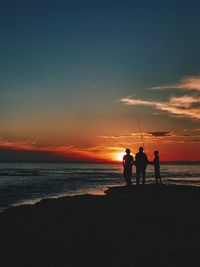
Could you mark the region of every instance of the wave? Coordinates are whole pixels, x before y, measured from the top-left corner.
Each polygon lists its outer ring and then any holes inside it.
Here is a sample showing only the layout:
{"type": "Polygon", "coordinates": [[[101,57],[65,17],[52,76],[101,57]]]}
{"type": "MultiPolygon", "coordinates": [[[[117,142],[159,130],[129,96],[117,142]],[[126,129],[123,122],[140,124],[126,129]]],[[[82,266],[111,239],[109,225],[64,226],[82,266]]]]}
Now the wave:
{"type": "Polygon", "coordinates": [[[79,168],[81,169],[73,168],[66,168],[61,170],[51,169],[39,169],[35,170],[31,169],[0,169],[0,176],[55,176],[70,175],[79,174],[80,176],[85,175],[89,175],[93,174],[98,175],[111,175],[114,173],[119,173],[119,170],[113,169],[89,169],[85,169],[79,168]]]}
{"type": "Polygon", "coordinates": [[[176,178],[174,179],[168,179],[166,180],[173,183],[186,184],[184,183],[189,184],[200,184],[200,178],[198,179],[186,179],[176,178]]]}
{"type": "MultiPolygon", "coordinates": [[[[116,176],[122,174],[122,170],[120,168],[118,169],[85,169],[79,168],[81,169],[73,168],[67,168],[65,169],[60,170],[50,169],[39,169],[35,170],[31,169],[0,169],[0,176],[49,176],[65,176],[74,175],[82,177],[91,176],[99,176],[110,177],[116,175],[116,176]]],[[[161,170],[161,174],[163,178],[166,177],[174,178],[179,177],[183,177],[181,178],[188,177],[200,177],[200,172],[191,172],[193,171],[185,172],[172,172],[174,171],[166,172],[167,171],[163,172],[161,170]]],[[[148,177],[154,177],[154,172],[152,171],[148,171],[147,174],[148,177]]],[[[135,174],[133,169],[133,176],[135,174]]]]}

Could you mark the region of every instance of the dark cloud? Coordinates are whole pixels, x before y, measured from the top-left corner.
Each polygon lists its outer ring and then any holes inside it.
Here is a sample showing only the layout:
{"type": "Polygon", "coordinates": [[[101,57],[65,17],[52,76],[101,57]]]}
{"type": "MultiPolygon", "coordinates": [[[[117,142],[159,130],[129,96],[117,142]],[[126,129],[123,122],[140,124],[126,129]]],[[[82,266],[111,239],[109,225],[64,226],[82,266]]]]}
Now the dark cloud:
{"type": "Polygon", "coordinates": [[[22,150],[2,149],[0,147],[0,162],[69,162],[73,163],[74,162],[98,162],[98,160],[89,158],[90,157],[85,157],[81,155],[80,156],[76,155],[64,154],[46,151],[32,151],[22,150]]]}
{"type": "Polygon", "coordinates": [[[161,132],[161,131],[157,132],[148,132],[148,134],[150,134],[155,137],[159,137],[168,136],[170,135],[170,132],[164,131],[161,132]]]}

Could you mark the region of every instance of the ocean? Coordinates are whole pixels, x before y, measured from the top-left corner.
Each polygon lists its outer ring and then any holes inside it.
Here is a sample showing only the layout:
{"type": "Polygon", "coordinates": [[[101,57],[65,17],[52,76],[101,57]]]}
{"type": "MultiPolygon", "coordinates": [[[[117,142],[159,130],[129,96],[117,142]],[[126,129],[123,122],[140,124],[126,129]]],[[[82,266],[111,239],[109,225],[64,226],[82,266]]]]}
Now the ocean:
{"type": "MultiPolygon", "coordinates": [[[[121,185],[125,184],[122,173],[122,166],[119,164],[77,164],[61,163],[0,163],[0,211],[9,207],[24,204],[33,204],[44,198],[53,198],[63,196],[68,196],[84,194],[103,194],[106,189],[111,186],[121,185]]],[[[185,185],[200,186],[200,165],[171,165],[163,164],[161,167],[162,182],[167,183],[178,184],[185,185]]],[[[149,165],[147,169],[147,183],[154,183],[154,175],[153,166],[149,165]]],[[[135,178],[134,167],[133,168],[133,182],[135,182],[135,178]]]]}

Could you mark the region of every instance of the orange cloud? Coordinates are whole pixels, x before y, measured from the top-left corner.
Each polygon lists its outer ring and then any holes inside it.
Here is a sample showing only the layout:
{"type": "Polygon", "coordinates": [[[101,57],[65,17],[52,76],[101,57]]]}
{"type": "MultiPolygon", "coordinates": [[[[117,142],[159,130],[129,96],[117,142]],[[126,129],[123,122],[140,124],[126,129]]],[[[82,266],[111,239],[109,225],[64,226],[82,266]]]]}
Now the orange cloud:
{"type": "Polygon", "coordinates": [[[138,133],[130,133],[129,135],[109,136],[101,136],[102,139],[108,140],[111,138],[120,139],[120,144],[124,144],[124,147],[138,147],[138,145],[141,145],[141,135],[142,135],[144,143],[153,145],[153,144],[157,145],[159,138],[159,144],[166,143],[199,143],[200,145],[200,138],[199,131],[197,131],[197,129],[193,130],[189,130],[183,129],[183,130],[168,132],[170,131],[154,131],[138,133]]]}
{"type": "Polygon", "coordinates": [[[189,90],[193,90],[200,91],[200,76],[189,76],[184,78],[178,83],[174,83],[168,84],[152,87],[151,89],[161,90],[164,89],[176,89],[189,90]]]}
{"type": "Polygon", "coordinates": [[[60,155],[66,156],[66,159],[85,159],[91,161],[91,162],[96,161],[112,161],[113,159],[113,153],[120,151],[120,147],[115,147],[103,145],[84,147],[84,148],[72,146],[46,146],[39,143],[35,141],[13,141],[2,139],[0,141],[0,150],[24,151],[41,152],[47,152],[55,154],[60,155]]]}
{"type": "Polygon", "coordinates": [[[122,98],[121,101],[122,102],[127,105],[143,105],[152,107],[158,110],[165,111],[177,116],[195,119],[200,119],[200,107],[198,106],[194,106],[194,104],[200,104],[200,97],[198,96],[193,96],[183,95],[185,96],[176,97],[172,97],[166,102],[150,101],[132,98],[130,97],[122,98]]]}
{"type": "Polygon", "coordinates": [[[182,79],[180,82],[176,83],[166,84],[158,86],[152,87],[149,89],[159,90],[170,89],[190,91],[197,91],[191,95],[173,96],[169,97],[168,101],[163,102],[138,99],[131,97],[126,97],[121,99],[121,103],[122,102],[128,105],[143,105],[147,106],[152,107],[158,110],[165,111],[176,116],[195,119],[200,119],[200,94],[199,96],[200,88],[200,76],[190,76],[182,79]]]}

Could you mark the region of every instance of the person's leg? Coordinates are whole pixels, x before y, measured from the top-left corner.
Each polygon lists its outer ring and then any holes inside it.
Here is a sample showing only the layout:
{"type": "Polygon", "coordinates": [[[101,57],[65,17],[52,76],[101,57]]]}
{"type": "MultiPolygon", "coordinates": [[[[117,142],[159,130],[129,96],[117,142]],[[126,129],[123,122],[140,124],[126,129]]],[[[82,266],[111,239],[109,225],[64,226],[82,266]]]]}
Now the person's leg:
{"type": "Polygon", "coordinates": [[[130,186],[132,186],[132,171],[130,174],[130,186]]]}
{"type": "Polygon", "coordinates": [[[131,177],[131,173],[128,173],[126,178],[127,186],[131,186],[132,184],[131,177]]]}
{"type": "Polygon", "coordinates": [[[128,186],[132,185],[131,176],[132,178],[132,171],[128,169],[125,169],[124,172],[124,176],[126,183],[127,187],[128,186]]]}
{"type": "Polygon", "coordinates": [[[138,167],[136,167],[136,185],[139,185],[140,183],[140,168],[138,167]]]}
{"type": "Polygon", "coordinates": [[[142,171],[142,185],[145,185],[146,172],[146,168],[143,168],[142,171]]]}
{"type": "Polygon", "coordinates": [[[128,185],[128,177],[126,169],[124,169],[123,175],[126,182],[127,187],[128,185]]]}
{"type": "Polygon", "coordinates": [[[159,172],[159,177],[160,185],[162,183],[161,178],[161,176],[159,172]]]}
{"type": "Polygon", "coordinates": [[[158,171],[157,167],[154,168],[155,174],[155,183],[158,184],[158,180],[159,176],[158,175],[158,171]]]}
{"type": "Polygon", "coordinates": [[[155,176],[155,183],[158,184],[158,177],[156,173],[155,176]]]}
{"type": "Polygon", "coordinates": [[[154,171],[155,181],[156,185],[158,181],[157,178],[157,173],[156,166],[154,166],[154,171]]]}
{"type": "Polygon", "coordinates": [[[132,183],[131,178],[130,178],[127,183],[128,186],[132,186],[132,183]]]}
{"type": "Polygon", "coordinates": [[[161,182],[160,169],[161,168],[157,167],[156,171],[157,177],[157,181],[158,179],[161,184],[161,182]]]}

